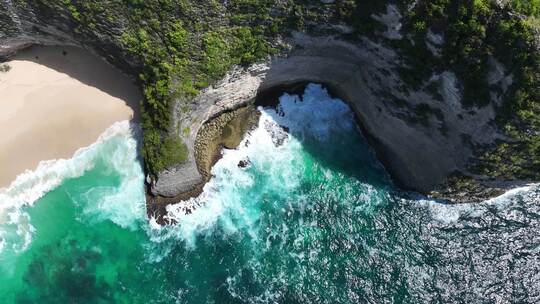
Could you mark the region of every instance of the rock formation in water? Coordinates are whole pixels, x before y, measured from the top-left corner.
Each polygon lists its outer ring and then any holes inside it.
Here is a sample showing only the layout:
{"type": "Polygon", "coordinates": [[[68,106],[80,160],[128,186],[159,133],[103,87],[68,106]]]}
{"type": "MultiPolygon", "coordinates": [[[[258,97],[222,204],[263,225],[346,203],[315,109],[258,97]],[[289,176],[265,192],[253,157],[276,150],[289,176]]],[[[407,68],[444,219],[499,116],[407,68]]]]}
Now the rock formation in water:
{"type": "Polygon", "coordinates": [[[259,1],[227,1],[200,3],[193,1],[66,1],[42,0],[22,1],[0,0],[0,58],[7,59],[20,49],[33,45],[74,45],[89,49],[138,80],[146,97],[142,108],[143,152],[149,191],[156,202],[172,202],[198,193],[207,178],[217,150],[222,146],[234,146],[254,118],[253,105],[258,97],[280,88],[307,82],[320,82],[348,103],[356,114],[359,124],[394,180],[402,187],[454,201],[475,201],[496,195],[511,187],[540,180],[540,107],[539,103],[540,57],[537,47],[538,8],[523,6],[520,0],[509,1],[505,6],[493,1],[351,1],[259,1]]]}

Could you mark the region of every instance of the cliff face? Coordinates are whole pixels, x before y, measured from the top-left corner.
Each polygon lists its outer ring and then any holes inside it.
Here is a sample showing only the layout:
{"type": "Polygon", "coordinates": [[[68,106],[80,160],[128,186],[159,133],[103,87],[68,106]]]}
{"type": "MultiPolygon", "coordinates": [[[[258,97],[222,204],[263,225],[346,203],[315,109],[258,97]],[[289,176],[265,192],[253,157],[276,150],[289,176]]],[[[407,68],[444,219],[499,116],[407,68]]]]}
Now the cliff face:
{"type": "MultiPolygon", "coordinates": [[[[310,34],[300,31],[272,34],[271,43],[278,51],[264,59],[254,61],[253,49],[261,48],[260,38],[241,27],[237,32],[236,27],[213,22],[225,34],[230,27],[235,29],[231,41],[241,47],[249,40],[248,52],[242,51],[237,63],[235,57],[220,57],[228,42],[216,36],[205,33],[202,46],[204,67],[187,65],[187,70],[199,69],[204,73],[219,75],[215,70],[226,68],[222,61],[234,66],[220,80],[193,95],[179,94],[175,86],[186,88],[184,66],[170,68],[155,58],[172,55],[172,62],[184,62],[175,53],[189,42],[197,43],[189,38],[191,28],[176,23],[163,35],[165,50],[149,57],[139,56],[144,48],[158,48],[145,26],[153,20],[135,19],[143,25],[134,25],[130,17],[131,10],[114,1],[107,4],[119,10],[116,16],[106,15],[117,11],[94,7],[81,16],[74,4],[66,5],[43,1],[31,1],[24,5],[8,0],[0,0],[0,58],[7,58],[18,50],[33,44],[80,46],[91,50],[134,77],[145,70],[141,78],[149,107],[143,115],[146,149],[143,154],[147,163],[155,163],[155,154],[148,152],[161,144],[150,139],[170,136],[181,138],[188,151],[182,163],[168,164],[148,176],[147,181],[152,195],[174,199],[186,193],[194,194],[205,180],[200,163],[201,154],[211,153],[198,137],[207,124],[223,114],[254,103],[258,94],[279,86],[308,81],[324,83],[349,104],[356,114],[360,125],[382,161],[396,182],[406,188],[454,200],[478,200],[495,195],[510,187],[528,182],[530,178],[509,178],[485,175],[471,169],[474,160],[478,158],[481,148],[493,146],[500,141],[513,142],[496,122],[503,98],[514,82],[514,75],[492,56],[487,59],[485,78],[489,85],[489,100],[483,105],[464,105],[464,85],[452,68],[431,68],[429,59],[415,71],[405,55],[402,43],[413,39],[402,28],[403,11],[395,5],[383,5],[379,14],[367,17],[379,23],[370,35],[350,37],[355,29],[342,21],[310,20],[310,34]],[[409,80],[428,70],[429,75],[413,86],[409,80]],[[156,71],[158,67],[168,73],[166,86],[156,71]],[[90,15],[97,18],[90,26],[81,26],[90,15]],[[460,184],[465,179],[467,187],[458,187],[448,181],[457,180],[460,184]],[[155,119],[172,112],[162,125],[155,119]],[[166,97],[157,91],[164,87],[170,92],[166,97]],[[133,30],[136,38],[124,35],[133,30]],[[153,98],[162,98],[164,102],[155,102],[153,98]]],[[[429,30],[423,41],[430,57],[439,58],[443,55],[444,35],[429,30]]],[[[344,8],[336,4],[321,4],[317,2],[310,7],[323,10],[320,16],[327,16],[327,10],[336,13],[344,8]]],[[[220,20],[220,9],[209,20],[220,20]]],[[[296,18],[299,8],[294,5],[291,15],[296,18]]],[[[140,13],[142,8],[135,6],[134,12],[140,13]]],[[[195,8],[200,13],[204,8],[195,8]]]]}
{"type": "Polygon", "coordinates": [[[50,45],[61,46],[65,45],[83,47],[97,54],[128,74],[135,77],[142,64],[127,52],[121,42],[123,29],[119,23],[101,20],[99,27],[94,30],[80,30],[67,9],[51,7],[37,4],[32,1],[25,4],[12,0],[0,0],[0,60],[6,60],[20,50],[33,45],[50,45]]]}
{"type": "MultiPolygon", "coordinates": [[[[288,40],[292,50],[282,57],[273,57],[262,63],[257,63],[245,69],[235,69],[215,85],[203,91],[193,102],[194,108],[187,115],[178,110],[175,116],[181,128],[191,130],[187,141],[192,148],[202,124],[223,113],[254,102],[258,94],[276,87],[305,81],[323,83],[349,104],[357,116],[359,123],[386,167],[398,184],[406,188],[428,193],[444,182],[445,178],[455,171],[464,170],[468,160],[472,156],[473,146],[491,143],[500,136],[493,122],[495,112],[492,106],[472,110],[463,108],[456,78],[451,71],[433,75],[428,85],[434,85],[438,96],[424,88],[416,91],[403,89],[405,85],[397,72],[402,63],[398,55],[392,50],[367,39],[355,43],[351,43],[329,37],[314,37],[296,33],[288,40]]],[[[199,173],[192,169],[196,167],[194,149],[187,163],[161,174],[151,189],[155,194],[173,196],[192,188],[191,179],[196,183],[203,181],[199,173]]]]}

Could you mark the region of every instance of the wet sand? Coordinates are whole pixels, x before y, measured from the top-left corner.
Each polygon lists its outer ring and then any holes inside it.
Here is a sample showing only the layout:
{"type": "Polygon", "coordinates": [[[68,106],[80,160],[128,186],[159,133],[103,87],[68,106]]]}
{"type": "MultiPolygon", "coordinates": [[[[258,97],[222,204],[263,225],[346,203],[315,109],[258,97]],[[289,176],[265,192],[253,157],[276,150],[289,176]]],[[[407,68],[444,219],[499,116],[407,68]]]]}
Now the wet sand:
{"type": "Polygon", "coordinates": [[[8,186],[23,171],[36,169],[40,161],[71,157],[79,148],[88,146],[97,140],[100,134],[115,122],[133,119],[142,98],[136,85],[126,76],[98,57],[84,50],[72,47],[33,47],[21,52],[10,61],[3,64],[10,67],[9,71],[0,73],[0,188],[8,186]]]}

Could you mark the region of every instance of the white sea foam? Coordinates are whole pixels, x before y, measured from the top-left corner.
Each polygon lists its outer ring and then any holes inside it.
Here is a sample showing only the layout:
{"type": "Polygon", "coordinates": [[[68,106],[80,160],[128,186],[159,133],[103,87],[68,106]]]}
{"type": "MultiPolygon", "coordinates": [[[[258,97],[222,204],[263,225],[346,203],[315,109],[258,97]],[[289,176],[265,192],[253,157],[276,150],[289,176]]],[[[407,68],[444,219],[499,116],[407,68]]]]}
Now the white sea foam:
{"type": "MultiPolygon", "coordinates": [[[[286,192],[288,188],[297,186],[299,171],[283,170],[292,163],[300,162],[298,153],[294,153],[290,150],[299,149],[299,142],[293,142],[288,138],[287,143],[278,147],[274,145],[273,138],[269,135],[267,122],[272,122],[271,116],[263,112],[257,129],[252,132],[240,145],[239,150],[223,150],[223,156],[213,168],[212,172],[214,176],[210,182],[206,185],[203,192],[200,196],[179,204],[167,206],[168,217],[179,222],[170,232],[175,236],[180,235],[186,240],[189,245],[193,245],[194,239],[197,234],[215,230],[218,221],[222,229],[227,233],[233,233],[239,229],[252,226],[258,218],[258,214],[247,203],[241,201],[245,197],[245,191],[254,186],[254,176],[248,171],[238,167],[238,163],[242,160],[250,159],[251,166],[257,167],[257,171],[266,172],[269,179],[266,184],[286,192]],[[191,214],[185,214],[186,206],[195,207],[191,214]]],[[[279,126],[273,123],[270,131],[279,129],[279,126]]],[[[259,195],[264,196],[265,189],[260,189],[259,195]]],[[[256,233],[251,230],[252,237],[256,237],[256,233]]]]}
{"type": "Polygon", "coordinates": [[[487,207],[505,208],[510,204],[514,203],[516,199],[522,198],[528,201],[540,201],[540,190],[534,191],[536,189],[540,189],[540,184],[532,184],[527,186],[512,189],[497,197],[489,199],[483,202],[477,203],[445,204],[434,201],[426,200],[420,200],[416,202],[428,207],[433,219],[445,224],[455,223],[459,221],[460,217],[464,216],[471,217],[479,217],[485,212],[487,207]]]}
{"type": "Polygon", "coordinates": [[[540,188],[540,184],[532,184],[525,186],[512,189],[497,197],[488,200],[483,203],[487,203],[498,204],[504,203],[509,201],[508,200],[518,195],[522,195],[527,193],[536,188],[540,188]]]}
{"type": "Polygon", "coordinates": [[[133,134],[133,127],[128,120],[114,124],[104,132],[94,144],[78,150],[71,159],[63,159],[42,161],[35,170],[28,170],[16,178],[9,187],[0,189],[0,243],[5,250],[8,246],[15,251],[23,250],[29,245],[34,231],[29,217],[24,208],[32,205],[47,193],[57,187],[66,179],[79,177],[94,166],[95,161],[103,152],[104,144],[114,138],[120,138],[124,140],[125,147],[116,151],[110,158],[111,165],[117,164],[114,169],[121,171],[131,170],[125,174],[121,175],[132,178],[123,183],[123,187],[114,191],[113,195],[104,196],[104,201],[99,202],[100,209],[115,208],[115,211],[108,210],[112,213],[112,220],[123,226],[128,226],[129,211],[140,213],[140,205],[130,205],[130,196],[142,196],[142,210],[144,215],[144,195],[142,187],[143,173],[136,159],[136,141],[133,134]],[[107,204],[113,200],[114,204],[107,204]],[[135,165],[129,163],[135,161],[135,165]],[[139,187],[138,191],[133,189],[139,187]],[[122,210],[122,214],[118,213],[122,210]]]}
{"type": "Polygon", "coordinates": [[[353,114],[343,101],[330,98],[327,92],[319,85],[309,84],[302,100],[298,96],[282,95],[278,109],[260,108],[261,115],[257,128],[249,133],[236,150],[223,150],[223,156],[212,169],[213,178],[205,186],[202,193],[199,197],[167,207],[167,217],[180,223],[171,227],[160,227],[153,225],[152,239],[158,242],[171,238],[180,238],[186,241],[187,246],[193,246],[197,235],[202,234],[210,235],[218,229],[227,235],[241,229],[256,241],[267,241],[257,239],[257,222],[261,216],[259,211],[263,204],[273,203],[273,196],[282,194],[287,204],[303,204],[297,201],[290,202],[287,196],[299,187],[307,169],[304,158],[303,143],[306,135],[324,142],[336,131],[355,130],[353,114]],[[249,160],[249,168],[241,168],[237,165],[243,160],[249,160]],[[282,127],[288,128],[290,132],[285,132],[282,127]],[[187,215],[186,209],[194,210],[187,215]]]}
{"type": "MultiPolygon", "coordinates": [[[[304,210],[309,203],[295,192],[306,175],[305,153],[302,144],[305,135],[314,136],[324,142],[337,131],[355,128],[352,114],[345,104],[331,99],[319,86],[309,85],[302,101],[296,96],[283,95],[277,109],[261,109],[261,116],[257,128],[248,134],[236,150],[223,150],[223,156],[212,169],[213,177],[200,196],[178,204],[168,206],[168,219],[177,220],[178,224],[171,227],[161,227],[152,220],[150,235],[154,241],[166,245],[172,242],[162,242],[171,238],[184,240],[188,247],[193,246],[198,235],[216,236],[216,230],[226,235],[241,230],[252,238],[254,243],[263,242],[262,248],[270,248],[273,235],[258,240],[258,223],[261,219],[261,204],[273,204],[271,195],[284,194],[285,198],[280,198],[284,214],[295,208],[300,211],[304,210]],[[251,168],[239,168],[238,163],[242,160],[249,160],[251,168]],[[285,136],[281,126],[287,127],[290,131],[285,136]],[[186,209],[194,210],[186,215],[186,209]]],[[[531,195],[531,186],[512,190],[497,198],[478,204],[462,204],[458,205],[444,204],[419,197],[405,203],[422,207],[426,207],[431,217],[439,223],[445,225],[457,222],[463,216],[474,217],[481,216],[486,210],[486,206],[495,206],[502,208],[521,195],[531,195]]],[[[369,203],[354,206],[354,213],[367,212],[384,200],[375,186],[367,184],[345,184],[341,191],[333,191],[324,187],[316,190],[336,201],[342,200],[338,193],[347,196],[356,195],[355,200],[369,203]],[[362,187],[362,191],[358,191],[347,187],[362,187]]],[[[323,168],[322,172],[330,181],[341,173],[323,168]]],[[[171,248],[162,248],[161,254],[167,255],[171,248]]],[[[525,198],[529,201],[540,198],[537,190],[535,198],[525,198]]],[[[287,227],[278,227],[282,229],[279,233],[285,234],[287,227]]]]}

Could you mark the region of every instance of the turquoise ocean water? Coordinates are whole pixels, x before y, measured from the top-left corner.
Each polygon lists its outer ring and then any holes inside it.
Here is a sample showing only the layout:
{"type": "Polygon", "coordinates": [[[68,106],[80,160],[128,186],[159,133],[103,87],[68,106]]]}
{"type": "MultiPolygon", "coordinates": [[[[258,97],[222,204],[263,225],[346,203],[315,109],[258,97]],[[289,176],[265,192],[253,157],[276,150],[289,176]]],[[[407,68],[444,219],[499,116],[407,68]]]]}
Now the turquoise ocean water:
{"type": "Polygon", "coordinates": [[[169,207],[167,216],[179,222],[175,226],[160,227],[146,218],[143,187],[144,176],[136,152],[136,132],[127,122],[115,124],[93,145],[78,152],[72,159],[43,163],[36,171],[19,177],[11,187],[0,191],[0,303],[450,303],[534,303],[540,301],[540,190],[536,187],[523,188],[496,199],[479,204],[450,205],[427,200],[419,195],[403,192],[394,186],[355,125],[353,115],[344,102],[330,97],[321,86],[310,84],[302,97],[282,95],[278,109],[263,109],[258,128],[250,132],[237,150],[227,150],[213,169],[214,178],[208,183],[200,197],[169,207]],[[190,214],[184,214],[185,206],[199,206],[190,214]],[[247,164],[245,168],[238,166],[240,160],[247,164]]]}

